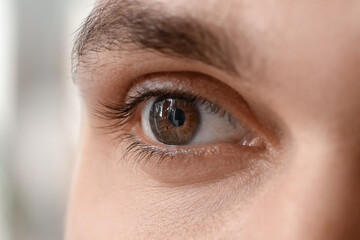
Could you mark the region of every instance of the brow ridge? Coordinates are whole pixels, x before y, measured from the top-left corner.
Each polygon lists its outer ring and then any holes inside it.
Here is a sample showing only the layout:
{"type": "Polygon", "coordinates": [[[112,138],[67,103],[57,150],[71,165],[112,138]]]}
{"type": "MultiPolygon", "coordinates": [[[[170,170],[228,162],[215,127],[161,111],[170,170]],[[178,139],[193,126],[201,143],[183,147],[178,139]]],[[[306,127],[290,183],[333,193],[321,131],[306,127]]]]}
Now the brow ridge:
{"type": "Polygon", "coordinates": [[[205,27],[197,20],[190,17],[178,16],[171,16],[160,6],[151,6],[138,1],[123,0],[119,1],[110,0],[105,3],[96,5],[82,26],[78,34],[74,45],[73,54],[73,66],[76,68],[79,63],[84,62],[84,57],[90,52],[98,52],[106,50],[111,51],[124,51],[149,50],[169,56],[180,58],[190,59],[202,62],[234,74],[238,73],[235,65],[234,48],[229,41],[227,41],[226,34],[220,29],[216,29],[216,35],[213,28],[205,27]]]}

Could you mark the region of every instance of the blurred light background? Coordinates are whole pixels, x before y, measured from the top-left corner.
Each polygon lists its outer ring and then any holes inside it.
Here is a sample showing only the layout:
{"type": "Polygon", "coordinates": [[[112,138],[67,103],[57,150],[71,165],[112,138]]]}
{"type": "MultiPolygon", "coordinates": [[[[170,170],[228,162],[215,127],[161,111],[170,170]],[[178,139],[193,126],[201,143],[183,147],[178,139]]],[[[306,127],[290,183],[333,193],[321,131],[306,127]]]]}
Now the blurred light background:
{"type": "Polygon", "coordinates": [[[66,201],[70,183],[70,178],[76,155],[77,138],[80,124],[80,107],[75,88],[72,83],[70,65],[70,54],[75,32],[91,9],[94,0],[0,0],[0,240],[59,240],[63,238],[63,233],[66,201]]]}

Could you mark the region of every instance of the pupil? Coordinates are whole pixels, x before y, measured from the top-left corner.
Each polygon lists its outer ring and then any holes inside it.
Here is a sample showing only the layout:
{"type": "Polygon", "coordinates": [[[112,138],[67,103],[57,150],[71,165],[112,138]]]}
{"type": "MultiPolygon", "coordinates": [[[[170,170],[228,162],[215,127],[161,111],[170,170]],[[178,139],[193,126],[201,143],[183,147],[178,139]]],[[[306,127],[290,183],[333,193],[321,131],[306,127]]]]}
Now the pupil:
{"type": "Polygon", "coordinates": [[[167,145],[185,145],[189,143],[194,137],[197,132],[199,126],[200,120],[200,114],[198,108],[194,102],[179,98],[160,98],[154,102],[150,110],[149,117],[149,122],[152,132],[155,136],[158,141],[167,145]]]}
{"type": "Polygon", "coordinates": [[[185,113],[181,109],[177,108],[170,110],[168,118],[171,124],[178,127],[184,124],[185,120],[185,113]]]}

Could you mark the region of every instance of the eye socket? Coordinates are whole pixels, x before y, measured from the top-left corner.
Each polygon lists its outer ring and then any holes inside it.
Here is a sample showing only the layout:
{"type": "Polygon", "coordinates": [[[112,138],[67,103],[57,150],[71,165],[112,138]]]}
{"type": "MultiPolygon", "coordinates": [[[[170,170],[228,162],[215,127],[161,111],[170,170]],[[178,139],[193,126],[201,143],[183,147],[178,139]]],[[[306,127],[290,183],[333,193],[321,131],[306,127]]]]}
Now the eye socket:
{"type": "Polygon", "coordinates": [[[111,103],[111,101],[100,102],[102,107],[96,114],[101,120],[106,122],[105,128],[114,141],[115,146],[119,146],[119,156],[122,161],[136,164],[144,170],[150,177],[163,184],[180,185],[212,181],[238,175],[245,181],[252,173],[258,173],[266,169],[270,161],[272,152],[267,136],[249,106],[239,93],[233,89],[206,75],[197,73],[182,72],[178,73],[166,73],[150,74],[138,79],[130,86],[124,99],[111,103]]]}
{"type": "Polygon", "coordinates": [[[177,98],[167,98],[159,97],[153,98],[146,102],[143,110],[141,116],[142,127],[145,134],[154,141],[160,142],[166,145],[196,145],[223,142],[240,142],[249,132],[242,126],[227,112],[218,106],[207,101],[194,98],[181,97],[177,98]]]}

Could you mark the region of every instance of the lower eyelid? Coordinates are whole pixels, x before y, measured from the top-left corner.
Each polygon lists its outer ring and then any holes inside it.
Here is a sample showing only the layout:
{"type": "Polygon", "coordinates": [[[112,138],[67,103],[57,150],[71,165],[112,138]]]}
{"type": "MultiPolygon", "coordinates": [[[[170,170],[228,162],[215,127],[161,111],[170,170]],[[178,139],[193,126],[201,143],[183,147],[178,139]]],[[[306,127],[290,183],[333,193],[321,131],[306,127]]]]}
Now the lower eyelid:
{"type": "Polygon", "coordinates": [[[248,171],[260,171],[263,167],[271,162],[269,156],[267,149],[262,147],[254,147],[244,146],[233,143],[224,143],[205,146],[179,147],[166,147],[159,145],[153,145],[137,139],[138,134],[134,135],[127,135],[122,142],[122,162],[125,164],[130,164],[137,168],[141,169],[148,177],[161,184],[178,186],[183,185],[203,183],[215,181],[237,175],[241,178],[248,178],[248,171]]]}
{"type": "MultiPolygon", "coordinates": [[[[151,90],[162,89],[166,90],[181,89],[189,89],[189,93],[197,93],[201,96],[211,96],[212,92],[208,89],[216,89],[216,105],[229,107],[230,112],[235,114],[236,119],[244,120],[244,128],[239,131],[238,135],[244,134],[246,144],[242,144],[238,142],[224,142],[199,145],[175,147],[162,144],[157,142],[154,135],[146,136],[141,130],[143,126],[147,127],[149,133],[152,133],[151,128],[148,124],[148,119],[142,119],[140,115],[149,112],[152,104],[141,103],[139,107],[131,121],[126,122],[126,130],[122,129],[121,136],[122,140],[118,143],[121,158],[123,163],[132,165],[141,170],[149,178],[159,183],[177,186],[187,184],[196,184],[217,181],[220,179],[236,176],[242,179],[247,179],[252,178],[253,172],[261,172],[271,161],[270,152],[262,139],[250,134],[259,128],[247,104],[237,92],[232,92],[213,83],[207,85],[208,88],[204,88],[204,81],[197,81],[192,84],[186,83],[181,86],[180,81],[175,81],[170,85],[169,77],[162,82],[160,76],[157,81],[147,80],[149,87],[144,89],[151,90]],[[169,86],[165,87],[163,82],[167,82],[169,86]],[[254,144],[254,139],[257,139],[254,144]],[[238,103],[235,105],[231,103],[238,103]]],[[[135,98],[139,95],[139,89],[135,88],[129,96],[135,98]]],[[[156,97],[148,101],[154,102],[156,97]]],[[[236,141],[238,136],[234,135],[236,141]]],[[[140,86],[140,90],[145,88],[140,86]]]]}
{"type": "MultiPolygon", "coordinates": [[[[127,153],[123,158],[123,162],[131,161],[133,167],[141,169],[144,174],[149,178],[162,185],[171,186],[180,186],[192,184],[204,184],[235,176],[236,176],[243,182],[247,179],[253,178],[250,173],[253,172],[261,172],[265,165],[270,162],[266,147],[261,144],[251,146],[251,144],[245,146],[238,143],[219,143],[202,145],[182,146],[170,146],[154,141],[146,136],[139,125],[133,129],[132,135],[128,135],[127,140],[123,141],[123,151],[127,153]]],[[[249,142],[255,139],[246,134],[248,137],[243,139],[249,142]]]]}

